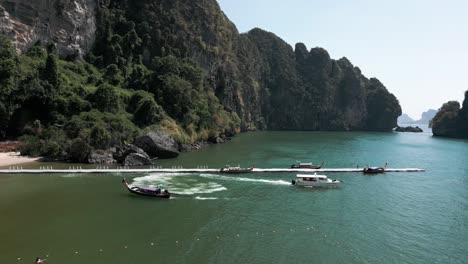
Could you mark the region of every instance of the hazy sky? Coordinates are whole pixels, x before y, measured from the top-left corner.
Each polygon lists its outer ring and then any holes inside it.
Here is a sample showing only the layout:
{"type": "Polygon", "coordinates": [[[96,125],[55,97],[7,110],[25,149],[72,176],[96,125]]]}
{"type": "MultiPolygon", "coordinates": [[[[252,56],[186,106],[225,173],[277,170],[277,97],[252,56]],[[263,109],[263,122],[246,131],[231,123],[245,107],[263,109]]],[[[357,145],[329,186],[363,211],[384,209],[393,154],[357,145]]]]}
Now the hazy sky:
{"type": "Polygon", "coordinates": [[[427,109],[438,109],[447,101],[456,100],[462,103],[465,91],[468,90],[468,0],[458,0],[435,1],[431,0],[399,0],[387,1],[365,0],[291,0],[285,1],[263,0],[217,0],[223,10],[236,25],[240,32],[246,32],[256,26],[274,33],[293,46],[298,42],[304,42],[309,49],[315,47],[322,47],[329,51],[332,58],[337,59],[345,56],[356,66],[360,68],[366,77],[376,77],[386,85],[387,89],[398,98],[404,112],[417,120],[427,109]]]}

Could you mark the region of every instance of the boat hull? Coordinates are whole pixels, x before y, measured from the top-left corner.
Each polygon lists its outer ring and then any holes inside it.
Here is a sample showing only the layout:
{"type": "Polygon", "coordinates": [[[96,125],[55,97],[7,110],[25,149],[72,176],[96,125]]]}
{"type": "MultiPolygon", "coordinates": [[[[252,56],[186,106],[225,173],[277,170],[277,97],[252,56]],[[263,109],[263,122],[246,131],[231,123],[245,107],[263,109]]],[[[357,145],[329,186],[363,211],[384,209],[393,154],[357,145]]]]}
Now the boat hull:
{"type": "Polygon", "coordinates": [[[220,173],[231,174],[241,174],[248,173],[252,172],[253,168],[239,169],[223,168],[220,171],[220,173]]]}
{"type": "Polygon", "coordinates": [[[167,193],[162,192],[158,194],[156,193],[146,192],[142,191],[137,187],[131,187],[127,186],[127,188],[129,191],[131,193],[143,196],[158,198],[166,199],[170,198],[170,194],[169,192],[167,193]]]}
{"type": "Polygon", "coordinates": [[[321,169],[322,165],[316,166],[305,166],[293,165],[292,164],[291,169],[321,169]]]}
{"type": "Polygon", "coordinates": [[[291,165],[291,168],[294,169],[321,169],[324,163],[323,161],[320,165],[314,165],[310,163],[300,163],[291,165]]]}
{"type": "Polygon", "coordinates": [[[322,188],[331,188],[338,187],[336,186],[342,182],[338,180],[336,180],[327,179],[327,181],[305,181],[299,178],[299,179],[292,180],[292,184],[299,187],[322,188]]]}
{"type": "Polygon", "coordinates": [[[133,186],[129,186],[125,179],[126,178],[122,179],[122,183],[130,193],[138,195],[150,197],[167,199],[171,197],[171,193],[166,190],[164,191],[159,190],[161,189],[143,187],[133,186]]]}
{"type": "Polygon", "coordinates": [[[297,182],[293,185],[300,187],[317,188],[334,188],[338,186],[339,182],[331,183],[309,183],[298,181],[300,182],[295,181],[297,182]]]}
{"type": "Polygon", "coordinates": [[[375,174],[384,173],[385,171],[385,169],[383,168],[379,168],[377,169],[364,169],[363,172],[365,174],[375,174]]]}

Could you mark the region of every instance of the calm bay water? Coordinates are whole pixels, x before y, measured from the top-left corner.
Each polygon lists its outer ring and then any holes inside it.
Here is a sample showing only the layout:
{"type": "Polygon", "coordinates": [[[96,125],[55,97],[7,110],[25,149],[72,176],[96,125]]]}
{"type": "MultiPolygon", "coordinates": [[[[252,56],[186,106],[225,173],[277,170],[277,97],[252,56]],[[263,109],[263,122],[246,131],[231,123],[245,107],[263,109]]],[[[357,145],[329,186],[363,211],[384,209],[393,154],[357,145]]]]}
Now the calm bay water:
{"type": "Polygon", "coordinates": [[[226,164],[275,168],[286,167],[297,161],[318,163],[325,160],[325,167],[361,167],[367,165],[381,166],[386,162],[394,168],[416,167],[427,169],[422,173],[388,173],[370,176],[359,173],[329,173],[328,177],[343,180],[343,185],[335,189],[300,189],[289,185],[295,173],[272,173],[231,176],[216,174],[164,174],[126,175],[128,180],[137,184],[165,184],[171,191],[183,194],[167,201],[143,198],[129,194],[120,183],[122,175],[34,175],[0,176],[0,263],[32,263],[35,257],[49,255],[49,263],[263,263],[468,263],[468,141],[433,138],[430,133],[415,134],[398,133],[272,132],[245,133],[230,142],[183,155],[177,159],[162,161],[157,165],[167,167],[178,165],[186,167],[206,166],[217,168],[226,164]]]}

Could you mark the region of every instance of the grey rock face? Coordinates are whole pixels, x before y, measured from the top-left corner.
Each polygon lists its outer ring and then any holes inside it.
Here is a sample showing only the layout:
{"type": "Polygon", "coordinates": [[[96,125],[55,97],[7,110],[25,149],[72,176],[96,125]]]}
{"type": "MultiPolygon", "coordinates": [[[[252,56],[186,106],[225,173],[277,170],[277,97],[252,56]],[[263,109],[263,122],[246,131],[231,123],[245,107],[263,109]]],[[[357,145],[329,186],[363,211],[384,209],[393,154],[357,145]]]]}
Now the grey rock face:
{"type": "Polygon", "coordinates": [[[197,141],[197,142],[190,144],[181,144],[180,147],[180,151],[183,152],[188,152],[193,150],[197,150],[207,146],[208,144],[208,142],[204,141],[197,141]]]}
{"type": "Polygon", "coordinates": [[[149,165],[151,164],[151,160],[148,155],[146,155],[138,153],[132,153],[127,156],[126,157],[124,163],[125,166],[140,166],[149,165]]]}
{"type": "Polygon", "coordinates": [[[152,158],[158,158],[162,159],[173,158],[177,157],[180,153],[178,144],[173,137],[161,131],[153,131],[141,136],[137,137],[135,140],[134,145],[142,149],[152,158]]]}
{"type": "Polygon", "coordinates": [[[127,156],[133,153],[137,153],[140,154],[148,159],[150,159],[149,155],[143,150],[140,148],[134,145],[130,144],[126,144],[126,145],[119,147],[117,147],[115,152],[114,153],[114,159],[119,163],[124,163],[125,160],[127,156]]]}
{"type": "Polygon", "coordinates": [[[95,13],[96,5],[96,0],[0,0],[0,34],[9,36],[13,41],[18,51],[23,52],[39,41],[44,44],[49,43],[56,43],[58,53],[63,57],[71,56],[80,58],[91,49],[95,39],[96,23],[95,13]]]}
{"type": "Polygon", "coordinates": [[[116,163],[116,161],[113,157],[113,155],[112,153],[108,151],[98,150],[92,150],[90,154],[88,156],[88,163],[93,164],[111,164],[116,163]]]}

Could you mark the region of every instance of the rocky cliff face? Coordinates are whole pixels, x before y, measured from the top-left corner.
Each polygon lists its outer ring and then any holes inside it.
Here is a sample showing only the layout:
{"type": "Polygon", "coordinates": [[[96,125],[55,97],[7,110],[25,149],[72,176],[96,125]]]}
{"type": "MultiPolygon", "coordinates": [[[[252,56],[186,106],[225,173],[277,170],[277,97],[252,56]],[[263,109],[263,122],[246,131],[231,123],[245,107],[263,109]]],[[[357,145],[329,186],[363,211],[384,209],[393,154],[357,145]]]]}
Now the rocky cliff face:
{"type": "Polygon", "coordinates": [[[259,29],[254,29],[244,34],[239,34],[235,26],[224,14],[215,0],[101,0],[96,7],[93,0],[37,0],[1,0],[3,20],[0,30],[14,38],[18,49],[24,50],[38,40],[42,42],[56,42],[61,56],[74,55],[82,56],[95,43],[92,51],[93,63],[103,68],[113,63],[125,72],[132,64],[142,63],[150,68],[155,58],[170,55],[180,58],[189,58],[204,70],[204,80],[228,112],[235,112],[240,117],[242,130],[266,129],[295,130],[390,130],[396,126],[396,119],[402,113],[398,101],[376,78],[368,79],[346,58],[334,61],[324,48],[307,49],[304,44],[299,44],[294,48],[272,33],[259,29]]]}
{"type": "Polygon", "coordinates": [[[57,51],[64,57],[82,57],[86,52],[90,50],[94,42],[94,38],[96,29],[95,16],[96,0],[0,0],[0,33],[8,36],[13,39],[17,50],[21,52],[26,50],[39,41],[44,44],[49,43],[55,43],[57,47],[57,51]]]}

